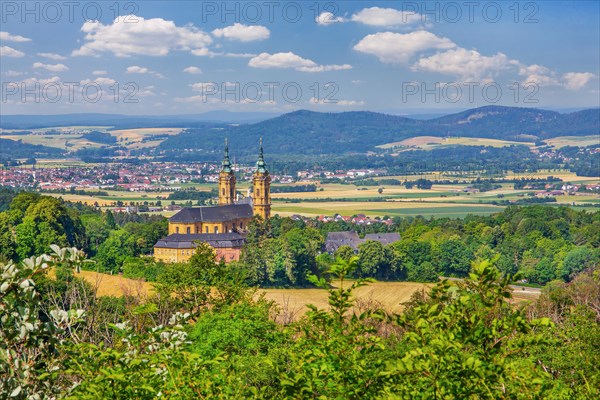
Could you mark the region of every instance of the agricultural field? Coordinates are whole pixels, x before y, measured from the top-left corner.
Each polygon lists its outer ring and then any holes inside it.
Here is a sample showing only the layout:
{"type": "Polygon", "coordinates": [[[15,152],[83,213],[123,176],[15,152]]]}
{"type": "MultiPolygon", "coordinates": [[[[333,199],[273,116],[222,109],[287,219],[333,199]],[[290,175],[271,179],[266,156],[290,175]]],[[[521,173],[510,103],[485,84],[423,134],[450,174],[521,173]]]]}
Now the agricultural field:
{"type": "MultiPolygon", "coordinates": [[[[375,282],[357,289],[355,293],[357,301],[356,305],[359,309],[363,306],[380,307],[391,313],[397,313],[402,311],[404,303],[410,300],[412,294],[423,289],[428,290],[433,284],[410,282],[375,282]]],[[[306,304],[312,304],[322,309],[329,308],[327,294],[323,289],[312,288],[304,289],[269,289],[257,289],[257,295],[263,295],[267,299],[276,302],[282,311],[295,318],[302,316],[308,309],[306,304]]],[[[119,275],[111,275],[83,270],[75,275],[84,278],[96,289],[99,296],[110,296],[135,295],[143,298],[153,293],[152,283],[126,278],[119,275]]],[[[539,290],[528,288],[515,288],[512,301],[518,303],[534,300],[539,296],[539,290]]]]}
{"type": "MultiPolygon", "coordinates": [[[[383,149],[408,150],[421,149],[426,150],[430,150],[447,146],[454,146],[458,145],[469,146],[478,146],[505,147],[513,145],[524,145],[534,149],[535,145],[533,141],[525,141],[521,142],[486,138],[462,137],[448,137],[444,138],[431,136],[420,136],[385,144],[376,147],[383,149]]],[[[583,147],[600,144],[600,142],[597,135],[587,135],[583,136],[562,136],[543,140],[546,144],[556,149],[559,149],[566,146],[578,146],[583,147]]]]}
{"type": "Polygon", "coordinates": [[[556,148],[561,148],[567,146],[580,146],[582,147],[600,144],[600,138],[596,135],[588,135],[584,136],[562,136],[544,140],[547,144],[556,148]]]}
{"type": "Polygon", "coordinates": [[[136,149],[155,147],[165,140],[165,135],[178,135],[184,128],[139,128],[135,129],[116,130],[108,132],[117,138],[117,143],[131,150],[136,149]],[[160,136],[154,140],[151,138],[156,136],[160,136]]]}
{"type": "MultiPolygon", "coordinates": [[[[434,184],[431,190],[407,189],[403,186],[382,186],[382,194],[378,192],[380,186],[357,186],[350,184],[318,184],[316,192],[273,193],[273,214],[284,216],[298,214],[311,217],[338,213],[344,215],[365,214],[371,217],[396,216],[455,217],[463,217],[469,214],[488,215],[500,211],[505,207],[489,204],[501,200],[519,200],[535,190],[515,190],[512,183],[503,183],[500,188],[486,192],[476,193],[464,192],[466,184],[434,184]]],[[[97,203],[102,207],[114,206],[118,200],[127,205],[131,202],[137,203],[162,201],[163,205],[171,204],[171,200],[166,200],[170,192],[138,192],[102,190],[108,192],[106,196],[48,193],[53,196],[90,205],[97,203]]],[[[556,195],[556,202],[550,205],[579,205],[600,203],[600,196],[594,194],[556,195]]],[[[598,182],[598,178],[588,177],[578,177],[572,173],[556,171],[532,174],[531,177],[546,177],[550,175],[562,178],[565,182],[578,183],[587,183],[598,182]]],[[[200,191],[209,191],[214,188],[215,184],[186,184],[185,187],[193,187],[200,191]]],[[[244,194],[248,184],[244,183],[237,189],[244,194]]],[[[177,200],[175,204],[185,204],[187,200],[177,200]]],[[[171,216],[173,212],[162,212],[166,216],[171,216]]]]}
{"type": "Polygon", "coordinates": [[[283,216],[288,216],[296,214],[312,217],[323,215],[332,215],[336,213],[348,216],[362,213],[370,217],[397,216],[407,217],[420,215],[426,217],[463,217],[469,214],[488,215],[502,211],[503,207],[490,205],[476,204],[468,205],[458,204],[411,201],[377,202],[342,202],[330,201],[332,202],[282,204],[278,203],[274,203],[273,208],[273,213],[283,216]]]}
{"type": "Polygon", "coordinates": [[[26,135],[15,135],[11,133],[16,130],[0,130],[0,137],[17,141],[20,140],[24,143],[35,145],[41,145],[58,148],[71,151],[79,150],[85,148],[96,148],[106,146],[105,144],[98,143],[84,139],[81,136],[86,132],[95,130],[108,133],[117,138],[117,145],[126,147],[131,150],[149,147],[154,147],[164,141],[166,135],[175,135],[181,132],[184,128],[146,128],[117,130],[109,131],[110,126],[71,126],[67,127],[63,127],[36,129],[28,130],[33,133],[26,135]],[[154,141],[151,137],[157,137],[154,141]]]}
{"type": "Polygon", "coordinates": [[[377,146],[378,148],[387,149],[410,150],[417,149],[430,150],[446,146],[454,146],[458,145],[473,146],[507,147],[513,145],[525,145],[531,147],[535,146],[533,142],[521,142],[483,138],[461,137],[451,137],[445,138],[429,136],[419,136],[400,141],[377,146]]]}

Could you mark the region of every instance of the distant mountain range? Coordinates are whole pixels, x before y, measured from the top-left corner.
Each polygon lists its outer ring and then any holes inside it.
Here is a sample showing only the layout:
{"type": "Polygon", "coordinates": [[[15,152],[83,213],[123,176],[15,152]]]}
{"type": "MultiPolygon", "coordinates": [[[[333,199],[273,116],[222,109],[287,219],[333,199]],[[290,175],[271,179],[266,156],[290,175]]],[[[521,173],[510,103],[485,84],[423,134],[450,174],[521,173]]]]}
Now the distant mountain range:
{"type": "Polygon", "coordinates": [[[252,124],[214,128],[189,129],[176,136],[170,137],[158,146],[162,151],[190,149],[211,152],[222,148],[223,140],[226,136],[239,155],[255,152],[259,137],[264,137],[265,151],[275,154],[321,154],[364,153],[382,144],[390,143],[417,136],[435,136],[440,137],[453,136],[476,137],[516,141],[532,141],[559,136],[566,136],[600,134],[600,109],[591,109],[565,114],[541,109],[494,106],[487,106],[428,120],[421,120],[371,112],[322,113],[303,110],[290,113],[252,124]]]}
{"type": "Polygon", "coordinates": [[[182,133],[168,138],[158,146],[158,150],[171,155],[188,151],[210,154],[222,151],[224,137],[228,138],[235,154],[241,157],[255,155],[260,137],[264,138],[265,151],[272,154],[287,155],[314,155],[364,153],[376,150],[376,146],[400,141],[414,136],[430,136],[443,137],[452,136],[475,137],[527,142],[561,136],[567,136],[600,134],[600,109],[590,109],[568,113],[529,108],[487,106],[430,119],[422,119],[364,111],[354,112],[325,113],[302,110],[280,115],[268,113],[239,113],[220,111],[195,115],[161,116],[130,116],[114,114],[75,114],[40,116],[12,115],[2,116],[0,126],[5,129],[31,129],[41,127],[85,125],[114,126],[118,128],[163,127],[186,127],[182,133]]]}
{"type": "Polygon", "coordinates": [[[158,127],[192,127],[201,123],[211,122],[216,123],[253,123],[276,117],[278,113],[248,112],[213,111],[195,115],[148,115],[134,116],[118,114],[105,114],[97,113],[75,114],[41,115],[3,115],[0,119],[0,129],[33,129],[66,126],[112,126],[116,129],[123,129],[135,127],[141,128],[158,127]]]}

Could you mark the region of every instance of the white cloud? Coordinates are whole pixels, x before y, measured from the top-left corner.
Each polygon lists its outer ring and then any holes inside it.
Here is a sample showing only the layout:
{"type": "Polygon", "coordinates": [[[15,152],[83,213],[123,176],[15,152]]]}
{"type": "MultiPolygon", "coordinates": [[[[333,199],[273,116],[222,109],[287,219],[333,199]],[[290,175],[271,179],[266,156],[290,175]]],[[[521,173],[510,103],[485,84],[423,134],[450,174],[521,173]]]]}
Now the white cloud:
{"type": "Polygon", "coordinates": [[[25,53],[7,46],[1,46],[0,49],[0,57],[7,57],[18,58],[22,57],[26,54],[25,53]]]}
{"type": "Polygon", "coordinates": [[[421,22],[421,15],[415,12],[401,11],[391,8],[372,7],[363,9],[351,17],[352,21],[372,26],[381,26],[386,27],[410,24],[421,22]]]}
{"type": "Polygon", "coordinates": [[[197,91],[202,92],[207,91],[207,90],[211,92],[220,90],[219,89],[219,85],[215,82],[199,82],[188,85],[192,88],[193,91],[197,91]]]}
{"type": "Polygon", "coordinates": [[[126,73],[132,73],[145,74],[150,72],[148,68],[137,66],[130,66],[126,68],[126,73]]]}
{"type": "Polygon", "coordinates": [[[126,73],[131,74],[151,74],[161,79],[165,78],[163,77],[165,76],[158,72],[150,70],[149,69],[145,67],[135,66],[130,66],[126,68],[126,73]]]}
{"type": "Polygon", "coordinates": [[[22,42],[28,42],[32,39],[17,35],[12,35],[9,33],[5,31],[0,31],[0,41],[22,42]]]}
{"type": "Polygon", "coordinates": [[[49,71],[55,72],[68,71],[69,69],[66,65],[62,64],[46,64],[38,62],[36,62],[32,65],[34,69],[45,69],[49,71]]]}
{"type": "Polygon", "coordinates": [[[558,79],[556,78],[555,73],[546,67],[536,64],[526,66],[528,65],[519,65],[519,75],[524,76],[523,83],[534,83],[540,86],[558,85],[559,83],[558,79]]]}
{"type": "Polygon", "coordinates": [[[50,59],[60,61],[60,60],[64,60],[67,58],[58,54],[52,53],[37,53],[38,56],[50,59]]]}
{"type": "Polygon", "coordinates": [[[456,45],[449,39],[437,36],[435,34],[422,30],[404,34],[391,32],[382,32],[368,35],[358,42],[353,48],[357,51],[377,56],[380,61],[386,63],[406,63],[417,53],[430,49],[447,49],[454,48],[456,45]]]}
{"type": "Polygon", "coordinates": [[[221,37],[232,40],[237,40],[243,42],[259,41],[269,38],[271,32],[266,27],[258,25],[254,26],[250,26],[238,23],[224,28],[212,30],[212,34],[216,37],[221,37]]]}
{"type": "Polygon", "coordinates": [[[151,97],[156,95],[153,90],[154,90],[154,86],[152,85],[148,86],[147,86],[140,89],[135,93],[136,96],[141,97],[151,97]]]}
{"type": "Polygon", "coordinates": [[[97,55],[101,53],[109,52],[119,57],[125,57],[133,55],[162,56],[168,55],[170,51],[176,50],[189,51],[198,51],[204,49],[212,42],[212,38],[206,33],[191,25],[177,27],[174,22],[159,18],[145,19],[141,17],[133,16],[137,22],[133,23],[125,23],[117,19],[111,24],[107,25],[97,22],[86,21],[80,30],[85,33],[86,43],[71,54],[75,56],[84,56],[97,55]]]}
{"type": "Polygon", "coordinates": [[[328,25],[332,24],[345,22],[344,18],[340,16],[336,17],[333,13],[325,11],[326,12],[323,12],[315,18],[315,22],[319,25],[328,25]]]}
{"type": "Polygon", "coordinates": [[[507,56],[501,53],[498,53],[492,56],[485,56],[474,50],[469,50],[462,48],[456,48],[427,57],[422,58],[411,67],[416,71],[422,71],[435,72],[458,77],[464,80],[479,80],[483,78],[489,78],[502,70],[506,70],[517,62],[509,60],[507,56]]]}
{"type": "Polygon", "coordinates": [[[183,68],[183,72],[185,72],[191,74],[201,74],[202,72],[200,68],[194,66],[190,66],[184,69],[183,68]]]}
{"type": "Polygon", "coordinates": [[[282,52],[273,54],[266,53],[262,53],[255,57],[249,60],[248,66],[255,68],[291,68],[303,72],[320,72],[338,70],[347,70],[352,68],[352,66],[348,64],[338,65],[319,65],[312,60],[303,58],[291,52],[284,53],[282,52]]]}
{"type": "Polygon", "coordinates": [[[318,99],[314,97],[308,100],[309,104],[327,105],[332,106],[360,106],[365,105],[365,102],[361,100],[360,101],[354,100],[336,100],[318,99]]]}
{"type": "Polygon", "coordinates": [[[99,85],[102,85],[109,86],[113,85],[117,82],[114,79],[106,77],[98,77],[92,80],[90,79],[86,79],[81,81],[81,85],[86,85],[91,83],[95,83],[99,85]]]}
{"type": "Polygon", "coordinates": [[[96,70],[91,73],[94,75],[106,75],[107,73],[107,71],[105,70],[96,70]]]}
{"type": "Polygon", "coordinates": [[[26,86],[32,86],[36,84],[45,85],[51,83],[58,83],[60,82],[60,78],[58,76],[54,76],[49,78],[43,79],[39,79],[35,77],[31,77],[27,78],[22,81],[26,86]]]}
{"type": "Polygon", "coordinates": [[[591,79],[595,77],[595,75],[589,72],[581,73],[574,72],[570,72],[562,75],[564,87],[569,90],[578,90],[584,87],[591,79]]]}
{"type": "Polygon", "coordinates": [[[23,74],[23,72],[11,70],[9,70],[4,73],[7,77],[14,77],[19,76],[23,74]]]}

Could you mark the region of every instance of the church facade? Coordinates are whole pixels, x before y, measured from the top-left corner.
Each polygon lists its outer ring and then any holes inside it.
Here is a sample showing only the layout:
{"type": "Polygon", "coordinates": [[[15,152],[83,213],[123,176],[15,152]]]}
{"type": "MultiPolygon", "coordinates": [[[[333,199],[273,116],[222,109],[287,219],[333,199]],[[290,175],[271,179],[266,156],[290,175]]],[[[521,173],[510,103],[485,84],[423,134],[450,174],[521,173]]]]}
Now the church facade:
{"type": "Polygon", "coordinates": [[[214,248],[218,259],[222,259],[226,262],[239,260],[241,249],[245,242],[245,234],[252,219],[255,215],[267,220],[271,215],[271,203],[270,190],[271,178],[265,163],[261,138],[258,161],[252,178],[253,192],[251,199],[247,198],[237,202],[236,180],[235,173],[230,162],[228,144],[226,143],[218,184],[218,205],[210,207],[196,207],[184,208],[169,219],[168,236],[158,241],[154,247],[154,257],[157,261],[170,262],[185,262],[191,257],[198,242],[204,242],[214,248]]]}

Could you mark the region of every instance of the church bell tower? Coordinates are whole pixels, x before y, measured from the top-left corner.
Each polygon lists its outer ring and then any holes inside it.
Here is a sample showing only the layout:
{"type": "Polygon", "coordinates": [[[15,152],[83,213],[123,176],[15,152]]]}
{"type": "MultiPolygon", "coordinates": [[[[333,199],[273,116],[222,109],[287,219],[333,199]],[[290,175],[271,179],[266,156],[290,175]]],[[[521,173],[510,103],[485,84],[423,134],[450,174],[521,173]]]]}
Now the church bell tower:
{"type": "Polygon", "coordinates": [[[271,178],[267,169],[263,156],[262,137],[260,141],[259,157],[257,163],[257,168],[253,176],[252,182],[253,184],[253,205],[254,215],[260,216],[265,220],[270,218],[271,210],[271,205],[270,190],[271,178]]]}
{"type": "Polygon", "coordinates": [[[228,143],[226,138],[225,143],[224,158],[222,162],[222,168],[219,174],[219,181],[218,185],[219,195],[219,205],[229,205],[235,203],[236,193],[236,178],[230,162],[229,156],[228,143]]]}

